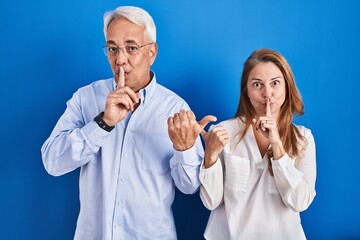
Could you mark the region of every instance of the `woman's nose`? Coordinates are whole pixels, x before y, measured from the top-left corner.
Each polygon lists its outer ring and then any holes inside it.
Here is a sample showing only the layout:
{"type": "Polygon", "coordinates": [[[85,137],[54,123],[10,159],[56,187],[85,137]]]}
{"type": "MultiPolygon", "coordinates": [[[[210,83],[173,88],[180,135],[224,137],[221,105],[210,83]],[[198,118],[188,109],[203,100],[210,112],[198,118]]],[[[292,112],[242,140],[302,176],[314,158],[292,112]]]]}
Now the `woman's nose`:
{"type": "Polygon", "coordinates": [[[271,86],[266,86],[265,84],[265,87],[263,89],[263,97],[268,99],[269,98],[270,98],[272,94],[272,90],[271,86]]]}

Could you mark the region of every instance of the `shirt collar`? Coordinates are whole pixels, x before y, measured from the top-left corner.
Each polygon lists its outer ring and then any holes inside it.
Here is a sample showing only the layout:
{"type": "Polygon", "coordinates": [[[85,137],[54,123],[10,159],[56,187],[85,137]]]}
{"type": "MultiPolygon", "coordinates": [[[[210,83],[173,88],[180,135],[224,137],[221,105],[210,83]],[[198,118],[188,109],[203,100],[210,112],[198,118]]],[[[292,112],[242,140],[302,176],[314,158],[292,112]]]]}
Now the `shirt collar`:
{"type": "MultiPolygon", "coordinates": [[[[146,102],[146,101],[151,98],[155,91],[156,87],[156,82],[157,84],[155,73],[152,71],[150,71],[150,77],[151,79],[149,84],[144,88],[139,90],[141,97],[141,102],[144,106],[146,102]]],[[[115,78],[113,78],[113,90],[115,90],[117,85],[115,81],[115,78]]]]}
{"type": "Polygon", "coordinates": [[[152,71],[150,71],[150,77],[151,79],[149,84],[144,88],[139,91],[141,96],[141,102],[144,106],[148,100],[154,95],[156,87],[156,77],[154,72],[152,71]]]}

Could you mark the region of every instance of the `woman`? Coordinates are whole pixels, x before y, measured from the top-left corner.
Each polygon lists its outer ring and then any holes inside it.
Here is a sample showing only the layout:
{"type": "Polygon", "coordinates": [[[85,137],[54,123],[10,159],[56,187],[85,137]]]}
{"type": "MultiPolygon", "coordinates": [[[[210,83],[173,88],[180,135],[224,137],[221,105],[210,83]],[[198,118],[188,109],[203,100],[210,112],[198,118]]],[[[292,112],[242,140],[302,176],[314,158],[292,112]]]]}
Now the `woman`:
{"type": "Polygon", "coordinates": [[[306,210],[314,199],[315,193],[316,165],[314,140],[310,130],[302,126],[293,125],[292,121],[294,116],[303,114],[304,107],[290,67],[285,58],[277,52],[269,49],[260,49],[253,52],[245,63],[241,81],[241,95],[235,118],[222,122],[213,128],[204,136],[206,145],[203,165],[200,171],[200,179],[201,183],[200,196],[204,205],[210,210],[212,210],[204,236],[208,239],[292,239],[306,239],[301,223],[299,212],[306,210]]]}

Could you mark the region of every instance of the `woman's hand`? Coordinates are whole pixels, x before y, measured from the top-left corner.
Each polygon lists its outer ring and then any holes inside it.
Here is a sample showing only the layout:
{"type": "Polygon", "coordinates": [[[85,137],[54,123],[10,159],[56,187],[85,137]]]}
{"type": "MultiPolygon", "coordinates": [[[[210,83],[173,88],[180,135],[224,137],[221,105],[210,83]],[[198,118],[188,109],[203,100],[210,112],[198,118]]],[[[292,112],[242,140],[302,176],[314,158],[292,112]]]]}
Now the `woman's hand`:
{"type": "Polygon", "coordinates": [[[229,135],[224,127],[220,126],[216,126],[216,127],[211,130],[211,131],[206,133],[202,133],[202,135],[205,141],[205,150],[204,163],[204,167],[207,168],[211,167],[216,161],[220,152],[224,149],[225,145],[229,143],[230,139],[229,135]]]}
{"type": "Polygon", "coordinates": [[[260,116],[258,120],[254,119],[253,120],[253,124],[255,125],[256,129],[260,131],[263,136],[268,139],[269,143],[270,144],[274,154],[274,159],[276,160],[282,157],[285,153],[281,139],[279,133],[277,126],[277,121],[273,117],[271,113],[270,103],[270,99],[269,99],[266,104],[266,116],[260,116]]]}

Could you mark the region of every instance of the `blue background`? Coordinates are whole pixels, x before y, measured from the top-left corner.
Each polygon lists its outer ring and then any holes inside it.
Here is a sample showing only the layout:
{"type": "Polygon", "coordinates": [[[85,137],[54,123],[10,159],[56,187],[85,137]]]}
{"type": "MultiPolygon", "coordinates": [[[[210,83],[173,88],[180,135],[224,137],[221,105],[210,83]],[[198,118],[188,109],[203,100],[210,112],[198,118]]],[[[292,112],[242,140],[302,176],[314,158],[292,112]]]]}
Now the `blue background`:
{"type": "MultiPolygon", "coordinates": [[[[102,16],[104,12],[120,5],[135,5],[145,8],[153,17],[157,25],[159,52],[154,68],[159,82],[177,93],[187,101],[199,118],[207,114],[215,114],[220,121],[234,116],[239,98],[239,82],[243,63],[253,50],[264,47],[278,50],[287,58],[292,67],[305,104],[305,115],[295,121],[311,129],[316,139],[318,175],[316,184],[317,196],[309,209],[301,214],[303,226],[309,239],[360,239],[360,198],[359,115],[359,93],[360,19],[359,15],[360,1],[310,0],[284,1],[232,0],[164,0],[152,1],[140,0],[126,1],[64,0],[60,1],[50,0],[17,1],[1,0],[0,5],[0,76],[1,80],[0,99],[2,103],[0,123],[1,129],[0,194],[0,239],[72,239],[79,207],[78,196],[78,170],[58,178],[48,175],[42,165],[40,148],[65,109],[65,103],[78,88],[96,80],[111,77],[111,70],[101,48],[104,44],[102,16]]],[[[202,239],[209,212],[202,205],[197,194],[189,196],[177,192],[174,209],[179,239],[202,239]]]]}

